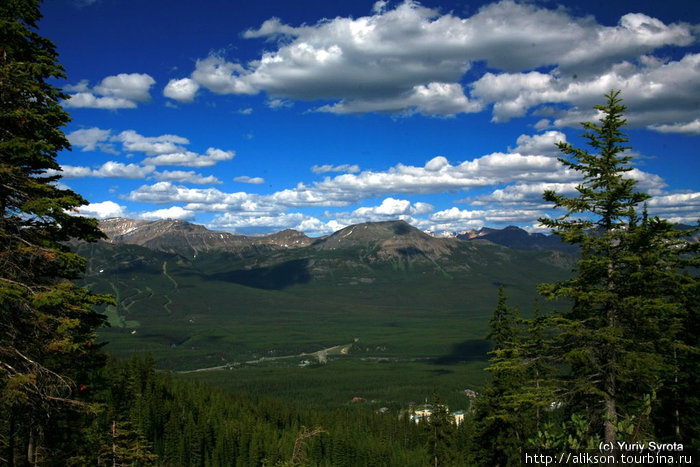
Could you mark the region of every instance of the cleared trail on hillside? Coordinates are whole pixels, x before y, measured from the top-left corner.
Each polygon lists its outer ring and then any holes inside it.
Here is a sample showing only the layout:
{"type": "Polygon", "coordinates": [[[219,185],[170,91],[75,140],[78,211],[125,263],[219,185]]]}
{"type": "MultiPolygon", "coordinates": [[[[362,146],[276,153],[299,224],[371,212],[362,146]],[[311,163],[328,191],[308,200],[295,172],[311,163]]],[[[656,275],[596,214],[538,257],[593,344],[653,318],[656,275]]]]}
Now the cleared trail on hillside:
{"type": "MultiPolygon", "coordinates": [[[[174,289],[173,293],[176,293],[178,289],[178,284],[167,272],[167,261],[164,261],[162,267],[163,275],[173,283],[174,289]]],[[[172,314],[172,310],[168,307],[172,302],[172,298],[168,295],[164,295],[167,301],[163,306],[168,313],[168,314],[172,314]]]]}

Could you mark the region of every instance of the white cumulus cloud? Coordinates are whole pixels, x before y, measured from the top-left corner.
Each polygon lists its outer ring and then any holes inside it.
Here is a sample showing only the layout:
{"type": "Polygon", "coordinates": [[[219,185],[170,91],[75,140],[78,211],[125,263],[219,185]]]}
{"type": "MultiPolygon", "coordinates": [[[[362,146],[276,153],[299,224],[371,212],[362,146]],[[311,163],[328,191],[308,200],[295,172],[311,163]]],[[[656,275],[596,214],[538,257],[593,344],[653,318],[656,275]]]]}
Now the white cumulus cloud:
{"type": "Polygon", "coordinates": [[[686,192],[682,193],[662,193],[651,198],[647,203],[650,214],[664,218],[677,223],[684,223],[690,225],[696,225],[700,218],[700,192],[686,192]]]}
{"type": "Polygon", "coordinates": [[[382,218],[399,218],[400,216],[415,215],[422,215],[433,211],[434,207],[428,203],[418,202],[414,204],[407,200],[402,200],[389,197],[383,200],[379,206],[371,207],[360,207],[352,212],[352,217],[357,218],[362,218],[368,220],[376,220],[382,218]]]}
{"type": "Polygon", "coordinates": [[[164,153],[144,160],[143,164],[158,166],[175,166],[198,167],[210,167],[215,165],[219,162],[228,161],[233,159],[235,155],[235,151],[226,151],[215,148],[208,148],[204,154],[200,154],[190,151],[185,151],[168,153],[164,153]]]}
{"type": "Polygon", "coordinates": [[[208,58],[197,60],[195,70],[192,74],[192,78],[197,84],[202,86],[213,92],[220,94],[255,94],[259,91],[253,86],[241,78],[248,73],[240,64],[227,62],[224,58],[211,54],[208,58]]]}
{"type": "Polygon", "coordinates": [[[541,134],[529,135],[520,135],[517,139],[517,146],[509,152],[527,155],[547,155],[560,156],[561,154],[556,143],[564,143],[567,141],[564,133],[557,131],[547,131],[541,134]]]}
{"type": "Polygon", "coordinates": [[[656,131],[663,133],[676,133],[692,135],[700,135],[700,118],[699,118],[686,123],[658,124],[650,125],[649,128],[656,131]]]}
{"type": "Polygon", "coordinates": [[[183,145],[189,144],[189,139],[180,136],[168,134],[152,137],[148,137],[141,135],[133,130],[126,130],[111,139],[122,143],[124,151],[135,151],[144,153],[150,156],[155,155],[172,153],[185,150],[183,145]]]}
{"type": "Polygon", "coordinates": [[[104,219],[112,217],[123,217],[126,213],[126,208],[112,201],[103,201],[105,202],[92,203],[78,207],[78,214],[83,216],[104,219]]]}
{"type": "MultiPolygon", "coordinates": [[[[615,26],[600,25],[592,16],[578,17],[563,8],[545,8],[532,3],[507,0],[486,4],[470,17],[428,8],[413,0],[406,0],[391,7],[388,2],[377,2],[367,16],[324,19],[315,24],[298,26],[285,24],[278,18],[269,18],[256,29],[249,29],[243,36],[250,39],[263,38],[272,43],[259,58],[246,64],[230,61],[216,54],[198,60],[190,79],[212,92],[223,94],[254,94],[265,91],[273,102],[329,100],[316,111],[339,113],[383,112],[448,116],[491,108],[495,122],[525,115],[542,103],[564,103],[576,108],[590,108],[592,94],[597,98],[612,87],[633,90],[637,84],[634,77],[618,74],[621,64],[639,65],[639,79],[654,77],[646,74],[652,60],[647,56],[666,46],[685,47],[695,43],[696,28],[686,23],[666,24],[658,19],[639,13],[623,14],[615,26]],[[464,78],[475,62],[485,62],[490,71],[464,84],[464,78]]],[[[673,64],[662,70],[663,80],[647,79],[646,83],[661,83],[664,89],[659,93],[648,87],[640,89],[635,99],[652,109],[670,97],[677,101],[697,94],[697,74],[689,81],[673,78],[673,64]]],[[[694,100],[674,112],[675,121],[668,115],[647,121],[652,115],[629,119],[636,124],[687,125],[690,108],[698,102],[694,100]]],[[[571,124],[560,115],[554,125],[571,124]]],[[[664,106],[671,110],[675,104],[668,103],[664,106]]]]}
{"type": "Polygon", "coordinates": [[[80,92],[70,96],[63,104],[65,107],[72,108],[84,108],[107,109],[111,110],[118,109],[132,109],[137,107],[137,103],[127,99],[108,96],[101,96],[99,97],[91,93],[80,92]]]}
{"type": "Polygon", "coordinates": [[[107,130],[96,127],[76,130],[68,134],[67,137],[72,146],[76,146],[81,148],[81,151],[95,151],[97,148],[104,152],[114,152],[113,148],[109,143],[111,136],[111,130],[107,130]]]}
{"type": "Polygon", "coordinates": [[[235,182],[251,184],[261,184],[265,183],[265,182],[264,178],[260,177],[240,176],[233,178],[235,182]]]}
{"type": "Polygon", "coordinates": [[[487,104],[493,104],[493,121],[499,122],[522,116],[547,104],[566,104],[568,108],[555,111],[554,127],[572,126],[578,127],[580,121],[597,120],[597,114],[590,109],[600,101],[599,97],[613,89],[621,90],[624,103],[629,109],[626,115],[630,125],[649,128],[667,132],[692,133],[697,119],[697,109],[700,104],[700,54],[687,54],[680,60],[667,62],[647,57],[636,63],[631,61],[619,62],[597,73],[578,79],[573,79],[553,72],[546,74],[535,71],[516,73],[487,73],[471,85],[472,89],[471,95],[487,104]]]}
{"type": "Polygon", "coordinates": [[[154,220],[165,219],[194,220],[195,216],[195,213],[178,206],[171,206],[173,207],[140,213],[138,217],[142,219],[154,220]]]}
{"type": "Polygon", "coordinates": [[[154,172],[154,175],[157,180],[166,181],[172,181],[184,183],[201,184],[203,185],[208,184],[222,184],[222,182],[216,177],[212,175],[206,176],[197,173],[193,171],[182,171],[178,170],[170,171],[164,171],[154,172]]]}
{"type": "MultiPolygon", "coordinates": [[[[397,164],[381,170],[360,170],[350,166],[316,166],[311,169],[324,178],[267,194],[228,191],[211,187],[191,188],[181,183],[214,182],[211,178],[191,171],[154,171],[154,166],[149,166],[150,176],[158,181],[152,184],[145,184],[130,192],[124,199],[132,202],[171,206],[175,203],[188,213],[214,213],[211,227],[237,230],[251,233],[291,228],[321,234],[358,222],[402,219],[423,230],[439,231],[457,231],[489,225],[528,225],[530,230],[538,230],[535,219],[555,215],[550,204],[543,201],[542,192],[552,190],[567,196],[577,196],[576,186],[582,182],[579,173],[568,169],[553,156],[558,154],[554,143],[565,140],[564,133],[552,130],[530,135],[522,134],[507,152],[496,152],[453,163],[445,156],[432,157],[422,165],[397,164]],[[468,206],[438,210],[428,202],[418,202],[409,197],[426,194],[456,194],[477,189],[476,196],[454,201],[468,206]],[[330,208],[320,219],[299,211],[307,207],[330,208]],[[350,206],[356,203],[363,204],[343,212],[331,209],[350,206]],[[335,171],[342,172],[331,176],[323,175],[335,171]]],[[[691,193],[670,194],[665,192],[666,184],[662,178],[634,167],[627,175],[638,182],[637,188],[655,196],[649,203],[649,212],[678,221],[692,222],[693,216],[698,217],[697,194],[691,193]]],[[[83,167],[71,168],[77,176],[93,176],[127,170],[129,166],[93,169],[83,167]]],[[[247,183],[255,181],[255,177],[241,176],[238,181],[247,183]]],[[[147,160],[169,156],[163,153],[147,160]]]]}
{"type": "Polygon", "coordinates": [[[317,174],[321,174],[331,172],[337,172],[356,173],[360,170],[358,165],[344,164],[338,165],[336,166],[328,164],[322,165],[315,165],[311,167],[311,171],[317,174]]]}
{"type": "Polygon", "coordinates": [[[164,96],[182,103],[192,103],[199,89],[199,84],[195,81],[189,78],[183,78],[181,79],[171,79],[165,87],[163,92],[164,96]]]}
{"type": "Polygon", "coordinates": [[[103,178],[115,178],[138,179],[143,179],[156,169],[152,166],[144,166],[136,164],[124,164],[120,162],[108,161],[96,169],[92,169],[88,167],[63,165],[61,175],[66,179],[90,177],[103,178]]]}
{"type": "Polygon", "coordinates": [[[122,73],[120,74],[106,77],[99,83],[92,88],[88,87],[88,82],[84,80],[73,86],[65,86],[64,90],[69,93],[74,92],[63,104],[67,107],[109,109],[136,108],[139,103],[150,102],[150,87],[156,82],[149,74],[130,73],[132,74],[122,73]]]}

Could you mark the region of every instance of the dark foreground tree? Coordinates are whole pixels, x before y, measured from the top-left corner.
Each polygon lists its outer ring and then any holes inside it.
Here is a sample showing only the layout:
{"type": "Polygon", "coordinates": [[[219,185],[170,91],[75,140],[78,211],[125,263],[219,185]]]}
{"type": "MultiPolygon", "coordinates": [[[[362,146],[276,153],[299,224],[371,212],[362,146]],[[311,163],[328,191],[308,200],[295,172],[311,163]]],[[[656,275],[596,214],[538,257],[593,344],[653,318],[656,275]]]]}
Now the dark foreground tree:
{"type": "Polygon", "coordinates": [[[423,424],[427,439],[427,443],[426,447],[431,459],[430,465],[435,467],[442,466],[455,465],[454,447],[455,435],[455,426],[454,422],[448,410],[435,388],[431,401],[432,413],[423,424]]]}
{"type": "Polygon", "coordinates": [[[84,411],[90,407],[80,394],[89,392],[88,378],[92,367],[100,364],[94,330],[103,323],[103,316],[94,311],[93,306],[106,300],[70,283],[81,274],[85,265],[82,258],[70,252],[63,243],[71,239],[94,240],[102,237],[95,220],[71,215],[71,211],[87,203],[81,196],[57,185],[59,166],[56,161],[57,152],[70,147],[61,129],[70,119],[59,103],[65,96],[48,81],[64,77],[54,45],[35,31],[40,14],[37,0],[4,0],[0,9],[0,421],[0,463],[12,465],[19,463],[36,464],[47,458],[58,464],[61,458],[70,456],[70,444],[55,441],[80,431],[66,426],[66,414],[84,411]]]}
{"type": "Polygon", "coordinates": [[[626,135],[622,132],[624,107],[617,92],[606,94],[607,103],[596,107],[603,116],[598,123],[583,123],[590,151],[562,143],[558,148],[568,157],[559,160],[582,177],[577,196],[568,197],[549,191],[544,197],[566,213],[557,219],[539,219],[567,242],[580,246],[580,257],[571,279],[539,287],[547,298],[566,299],[572,304],[569,310],[544,317],[536,310],[531,320],[521,320],[507,305],[502,289],[490,326],[494,344],[489,367],[493,377],[477,401],[470,426],[472,463],[482,465],[521,465],[524,452],[597,450],[599,441],[641,443],[650,441],[679,442],[688,450],[700,449],[700,398],[696,395],[700,369],[700,291],[697,229],[685,229],[649,215],[641,205],[650,196],[635,189],[635,181],[626,174],[632,170],[626,135]]]}
{"type": "MultiPolygon", "coordinates": [[[[659,391],[677,396],[689,357],[697,351],[697,333],[688,338],[698,281],[687,269],[697,264],[697,245],[667,222],[638,213],[639,206],[650,196],[635,189],[636,181],[625,175],[632,170],[627,137],[623,132],[625,108],[616,90],[606,96],[606,103],[595,107],[603,115],[598,123],[582,123],[591,152],[562,142],[558,147],[566,157],[559,160],[568,168],[580,173],[584,181],[577,187],[578,195],[570,198],[548,190],[543,197],[566,211],[561,218],[539,220],[566,241],[580,246],[581,256],[572,279],[542,286],[541,291],[550,298],[564,298],[572,300],[572,308],[558,320],[556,349],[566,370],[560,382],[561,396],[569,415],[587,421],[587,437],[600,437],[611,444],[621,439],[635,441],[652,436],[662,436],[660,416],[655,421],[652,416],[659,391]]],[[[678,396],[675,405],[683,404],[678,396]]]]}
{"type": "Polygon", "coordinates": [[[524,358],[522,323],[518,309],[508,305],[504,288],[500,286],[497,304],[490,322],[490,331],[487,336],[494,344],[488,369],[492,378],[475,402],[472,420],[471,435],[470,462],[475,465],[516,466],[521,464],[522,452],[526,445],[527,436],[531,434],[527,429],[534,418],[529,408],[524,408],[519,397],[526,384],[526,366],[524,358]]]}

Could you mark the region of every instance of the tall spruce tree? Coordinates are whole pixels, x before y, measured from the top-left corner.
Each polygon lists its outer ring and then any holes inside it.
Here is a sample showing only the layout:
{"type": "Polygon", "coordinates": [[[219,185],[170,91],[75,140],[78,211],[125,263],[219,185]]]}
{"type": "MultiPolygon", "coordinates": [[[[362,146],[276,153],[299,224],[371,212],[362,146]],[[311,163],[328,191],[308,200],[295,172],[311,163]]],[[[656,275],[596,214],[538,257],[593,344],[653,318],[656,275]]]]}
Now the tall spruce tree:
{"type": "Polygon", "coordinates": [[[497,304],[490,322],[490,331],[487,338],[493,341],[494,347],[490,353],[491,357],[487,371],[491,372],[492,378],[475,402],[471,425],[470,461],[473,465],[513,466],[521,465],[522,451],[526,446],[526,441],[531,434],[530,426],[534,418],[531,413],[531,406],[522,407],[521,397],[527,374],[522,345],[522,323],[518,309],[508,305],[504,288],[500,286],[497,304]]]}
{"type": "Polygon", "coordinates": [[[63,244],[70,239],[94,240],[102,237],[95,220],[72,215],[71,211],[87,203],[82,197],[58,185],[60,167],[56,161],[57,152],[69,148],[69,143],[61,129],[70,119],[59,103],[66,96],[50,83],[51,79],[64,77],[54,45],[35,31],[40,16],[38,0],[4,0],[0,9],[0,419],[8,422],[0,424],[0,463],[27,463],[33,465],[47,458],[59,463],[59,456],[68,455],[65,447],[52,442],[56,437],[67,436],[63,431],[72,429],[59,422],[67,411],[86,408],[80,393],[86,390],[87,374],[94,356],[100,352],[94,344],[96,327],[103,325],[103,318],[92,306],[106,300],[70,283],[84,271],[85,262],[63,244]]]}
{"type": "Polygon", "coordinates": [[[523,339],[522,349],[525,374],[525,382],[518,394],[518,399],[521,407],[528,407],[534,417],[534,423],[530,426],[532,433],[528,433],[528,439],[541,430],[542,424],[547,418],[545,412],[557,406],[556,395],[556,372],[549,333],[552,327],[550,316],[542,314],[539,301],[536,301],[532,318],[525,321],[525,335],[523,339]]]}
{"type": "Polygon", "coordinates": [[[567,157],[559,159],[566,167],[580,173],[584,181],[577,187],[578,195],[570,198],[548,190],[543,197],[566,212],[558,219],[539,219],[566,241],[580,246],[581,256],[572,279],[541,286],[540,291],[550,298],[564,298],[572,300],[572,307],[558,322],[557,350],[569,369],[561,383],[562,394],[571,415],[582,416],[588,423],[589,437],[600,436],[611,444],[621,438],[638,439],[653,432],[653,423],[649,420],[650,406],[658,389],[673,385],[674,364],[669,358],[673,349],[683,348],[686,353],[694,346],[680,346],[691,302],[687,299],[697,285],[697,279],[682,271],[684,267],[696,260],[693,243],[680,239],[668,223],[637,214],[637,208],[650,196],[635,189],[636,180],[625,176],[632,169],[627,136],[623,132],[625,108],[616,90],[606,96],[606,103],[595,107],[602,115],[598,123],[585,122],[583,135],[592,151],[576,148],[567,143],[559,143],[559,149],[567,157]]]}
{"type": "MultiPolygon", "coordinates": [[[[700,281],[696,275],[700,261],[697,254],[700,244],[691,238],[699,229],[684,230],[662,219],[648,217],[645,207],[641,221],[629,234],[628,249],[634,252],[627,255],[624,287],[623,291],[626,308],[630,310],[628,326],[634,334],[637,353],[651,354],[661,371],[655,382],[654,400],[645,398],[636,412],[641,414],[628,427],[633,433],[646,432],[661,440],[680,442],[700,449],[700,414],[696,389],[700,370],[700,335],[698,331],[698,318],[700,298],[700,281]]],[[[645,375],[649,361],[649,357],[636,360],[635,373],[645,375]]],[[[635,379],[630,386],[634,388],[640,383],[635,379]]]]}
{"type": "Polygon", "coordinates": [[[431,404],[433,412],[424,424],[424,428],[427,432],[428,441],[426,446],[431,459],[430,465],[436,467],[440,466],[453,465],[455,461],[454,457],[455,424],[450,415],[447,407],[442,400],[438,393],[437,388],[435,388],[432,397],[431,404]]]}

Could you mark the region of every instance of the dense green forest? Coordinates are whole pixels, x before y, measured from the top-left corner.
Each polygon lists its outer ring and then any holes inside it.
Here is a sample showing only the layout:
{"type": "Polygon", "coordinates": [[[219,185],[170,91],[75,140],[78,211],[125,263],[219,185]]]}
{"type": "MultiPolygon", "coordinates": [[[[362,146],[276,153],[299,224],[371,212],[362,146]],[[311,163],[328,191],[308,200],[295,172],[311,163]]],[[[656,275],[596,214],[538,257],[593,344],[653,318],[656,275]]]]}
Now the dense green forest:
{"type": "MultiPolygon", "coordinates": [[[[246,394],[233,394],[215,390],[196,382],[174,378],[169,374],[155,371],[153,359],[136,357],[127,362],[109,361],[96,382],[91,399],[100,403],[101,409],[96,416],[84,415],[82,432],[74,438],[76,451],[65,457],[64,462],[79,465],[111,465],[115,461],[120,465],[145,464],[153,462],[164,465],[234,465],[239,466],[278,465],[313,465],[336,466],[375,465],[425,465],[434,449],[433,433],[435,429],[450,436],[437,442],[438,449],[459,465],[465,465],[465,452],[455,446],[465,444],[467,434],[464,427],[458,428],[437,417],[427,423],[417,424],[409,420],[407,411],[375,412],[356,405],[331,411],[303,409],[290,404],[246,394]]],[[[61,426],[71,422],[64,420],[49,429],[61,432],[61,426]]],[[[51,446],[46,446],[47,452],[59,453],[51,446]]],[[[69,446],[70,438],[59,441],[69,446]]]]}
{"type": "Polygon", "coordinates": [[[113,300],[76,285],[87,263],[67,247],[68,240],[96,241],[102,237],[95,220],[70,214],[86,200],[55,183],[61,177],[46,172],[59,169],[55,156],[70,146],[61,129],[70,119],[59,103],[65,96],[49,82],[64,75],[53,44],[36,32],[40,2],[33,0],[6,0],[0,12],[0,250],[0,463],[8,465],[69,465],[412,466],[437,465],[520,466],[528,454],[586,451],[624,456],[619,443],[678,443],[689,456],[700,446],[699,339],[698,242],[691,238],[697,231],[681,231],[667,221],[649,216],[643,203],[650,196],[636,190],[635,181],[624,175],[631,170],[622,99],[612,90],[599,107],[600,122],[583,124],[588,150],[561,143],[561,162],[583,178],[574,198],[546,191],[543,198],[565,212],[559,219],[540,219],[565,241],[579,247],[581,255],[570,279],[539,285],[543,300],[564,300],[570,305],[561,311],[521,310],[509,304],[508,290],[502,289],[496,298],[487,336],[493,343],[486,382],[468,406],[465,423],[455,424],[437,389],[423,407],[433,413],[417,423],[411,420],[412,411],[402,405],[379,410],[361,403],[326,409],[259,396],[252,392],[231,392],[156,370],[153,358],[145,355],[122,361],[108,356],[95,331],[106,324],[106,317],[95,310],[113,300]]]}

